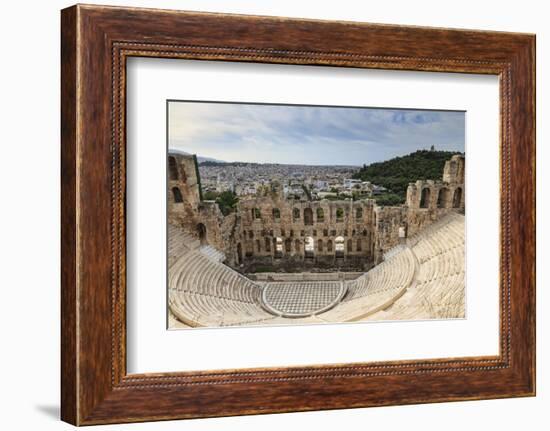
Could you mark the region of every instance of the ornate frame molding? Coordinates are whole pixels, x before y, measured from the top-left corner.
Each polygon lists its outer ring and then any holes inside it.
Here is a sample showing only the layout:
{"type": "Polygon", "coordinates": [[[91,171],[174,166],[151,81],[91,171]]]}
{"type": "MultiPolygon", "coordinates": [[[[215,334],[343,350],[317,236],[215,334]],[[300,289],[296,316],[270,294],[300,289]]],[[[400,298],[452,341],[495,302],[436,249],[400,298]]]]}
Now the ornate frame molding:
{"type": "Polygon", "coordinates": [[[339,408],[534,395],[535,367],[535,250],[534,35],[362,24],[78,5],[62,11],[62,415],[62,419],[74,424],[90,424],[339,408]],[[501,132],[501,293],[500,356],[297,367],[130,375],[126,374],[125,271],[125,243],[126,59],[133,56],[228,61],[493,74],[500,76],[501,132]],[[252,391],[259,395],[252,400],[246,395],[252,391]],[[336,40],[328,36],[336,31],[340,37],[336,40]],[[518,209],[530,216],[520,218],[518,209]],[[299,395],[308,391],[307,400],[299,395]]]}

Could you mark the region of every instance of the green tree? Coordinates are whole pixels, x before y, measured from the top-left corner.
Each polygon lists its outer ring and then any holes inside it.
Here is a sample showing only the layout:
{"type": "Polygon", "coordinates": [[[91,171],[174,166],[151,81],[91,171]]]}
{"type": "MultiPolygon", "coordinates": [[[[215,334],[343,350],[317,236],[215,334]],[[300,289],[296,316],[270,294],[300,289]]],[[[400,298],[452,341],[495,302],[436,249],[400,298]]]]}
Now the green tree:
{"type": "Polygon", "coordinates": [[[399,205],[403,203],[401,196],[391,193],[388,193],[380,195],[374,197],[374,200],[375,198],[377,204],[381,206],[395,206],[399,205]]]}
{"type": "Polygon", "coordinates": [[[223,215],[225,216],[234,211],[238,202],[238,197],[234,192],[230,191],[225,191],[220,193],[216,200],[217,203],[223,215]]]}
{"type": "Polygon", "coordinates": [[[368,166],[364,165],[360,170],[353,175],[353,178],[369,181],[374,184],[384,186],[393,196],[386,195],[376,198],[379,203],[382,201],[394,202],[396,200],[395,196],[399,196],[399,204],[405,202],[407,188],[409,183],[417,180],[438,179],[442,177],[445,162],[450,159],[453,154],[462,154],[458,152],[418,150],[406,156],[398,157],[382,162],[374,163],[368,166]]]}

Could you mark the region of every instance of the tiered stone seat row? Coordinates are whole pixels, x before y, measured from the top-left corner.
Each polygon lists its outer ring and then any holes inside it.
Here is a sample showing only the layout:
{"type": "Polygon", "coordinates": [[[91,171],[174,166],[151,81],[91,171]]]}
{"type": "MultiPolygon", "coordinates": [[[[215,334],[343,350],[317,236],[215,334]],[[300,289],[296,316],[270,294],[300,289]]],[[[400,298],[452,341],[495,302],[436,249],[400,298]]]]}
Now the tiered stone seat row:
{"type": "Polygon", "coordinates": [[[410,250],[403,248],[399,253],[395,254],[365,274],[355,280],[348,282],[348,293],[343,300],[348,301],[375,294],[383,291],[397,289],[410,284],[415,270],[415,260],[410,250]]]}
{"type": "Polygon", "coordinates": [[[194,249],[185,251],[170,267],[168,284],[169,288],[169,301],[170,309],[179,320],[190,326],[223,326],[239,324],[273,318],[273,316],[262,309],[260,302],[261,288],[228,267],[194,249]]]}
{"type": "Polygon", "coordinates": [[[405,292],[414,279],[416,261],[412,253],[407,247],[400,252],[394,255],[362,276],[352,282],[348,282],[348,292],[340,304],[325,313],[319,314],[319,318],[328,322],[339,322],[359,320],[388,306],[405,292]]]}
{"type": "Polygon", "coordinates": [[[432,229],[420,235],[412,249],[420,264],[415,285],[409,289],[406,293],[387,309],[369,316],[373,320],[405,320],[465,317],[465,267],[464,244],[464,217],[460,215],[453,215],[440,224],[437,230],[432,229]]]}
{"type": "MultiPolygon", "coordinates": [[[[408,246],[397,247],[387,254],[385,261],[355,280],[345,281],[347,292],[341,302],[328,311],[305,318],[288,318],[272,315],[261,306],[262,287],[216,260],[200,252],[198,240],[177,228],[169,227],[169,298],[170,310],[182,326],[211,326],[276,325],[367,320],[402,320],[463,317],[465,308],[464,217],[459,214],[452,214],[432,225],[408,241],[408,246]]],[[[308,283],[323,283],[320,281],[311,281],[308,283]]]]}
{"type": "Polygon", "coordinates": [[[224,253],[209,245],[205,245],[200,247],[200,252],[207,257],[218,262],[222,262],[226,259],[224,253]]]}
{"type": "Polygon", "coordinates": [[[169,224],[168,227],[168,252],[169,266],[182,255],[188,251],[196,249],[200,246],[200,241],[176,226],[169,224]]]}

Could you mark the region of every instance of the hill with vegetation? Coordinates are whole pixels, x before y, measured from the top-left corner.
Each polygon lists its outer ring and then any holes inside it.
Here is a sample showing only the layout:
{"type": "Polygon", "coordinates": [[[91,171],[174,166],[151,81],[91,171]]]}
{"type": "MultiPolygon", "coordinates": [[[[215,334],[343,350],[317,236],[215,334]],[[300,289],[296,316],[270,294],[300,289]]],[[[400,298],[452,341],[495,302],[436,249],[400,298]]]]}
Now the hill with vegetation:
{"type": "Polygon", "coordinates": [[[360,170],[353,175],[353,178],[369,181],[374,184],[382,186],[388,189],[388,193],[377,197],[378,204],[383,205],[397,205],[405,202],[407,188],[409,183],[419,180],[425,180],[430,179],[437,180],[441,179],[445,163],[453,155],[462,153],[458,152],[427,150],[419,150],[408,155],[394,158],[383,162],[379,162],[368,165],[364,165],[360,170]]]}

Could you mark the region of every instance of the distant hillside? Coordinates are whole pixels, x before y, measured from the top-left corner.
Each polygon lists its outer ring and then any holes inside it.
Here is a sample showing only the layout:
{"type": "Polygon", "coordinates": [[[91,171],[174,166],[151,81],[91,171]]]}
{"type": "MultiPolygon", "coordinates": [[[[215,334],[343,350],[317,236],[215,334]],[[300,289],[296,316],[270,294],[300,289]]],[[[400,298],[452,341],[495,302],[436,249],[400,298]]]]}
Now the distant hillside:
{"type": "Polygon", "coordinates": [[[227,162],[215,159],[201,158],[199,158],[199,165],[207,167],[208,166],[234,166],[241,167],[249,165],[251,163],[241,162],[227,162]]]}
{"type": "MultiPolygon", "coordinates": [[[[197,161],[199,164],[213,162],[211,163],[218,164],[223,164],[227,162],[213,158],[200,156],[197,156],[197,161]]],[[[179,149],[173,148],[169,148],[168,152],[169,154],[192,155],[191,153],[179,149]]]]}
{"type": "Polygon", "coordinates": [[[453,154],[462,154],[458,152],[420,150],[405,156],[398,157],[382,162],[373,163],[367,166],[365,164],[353,177],[364,181],[368,181],[385,187],[400,198],[400,203],[404,203],[406,196],[406,191],[409,183],[418,180],[423,180],[430,179],[437,180],[441,179],[445,162],[450,159],[453,154]]]}

